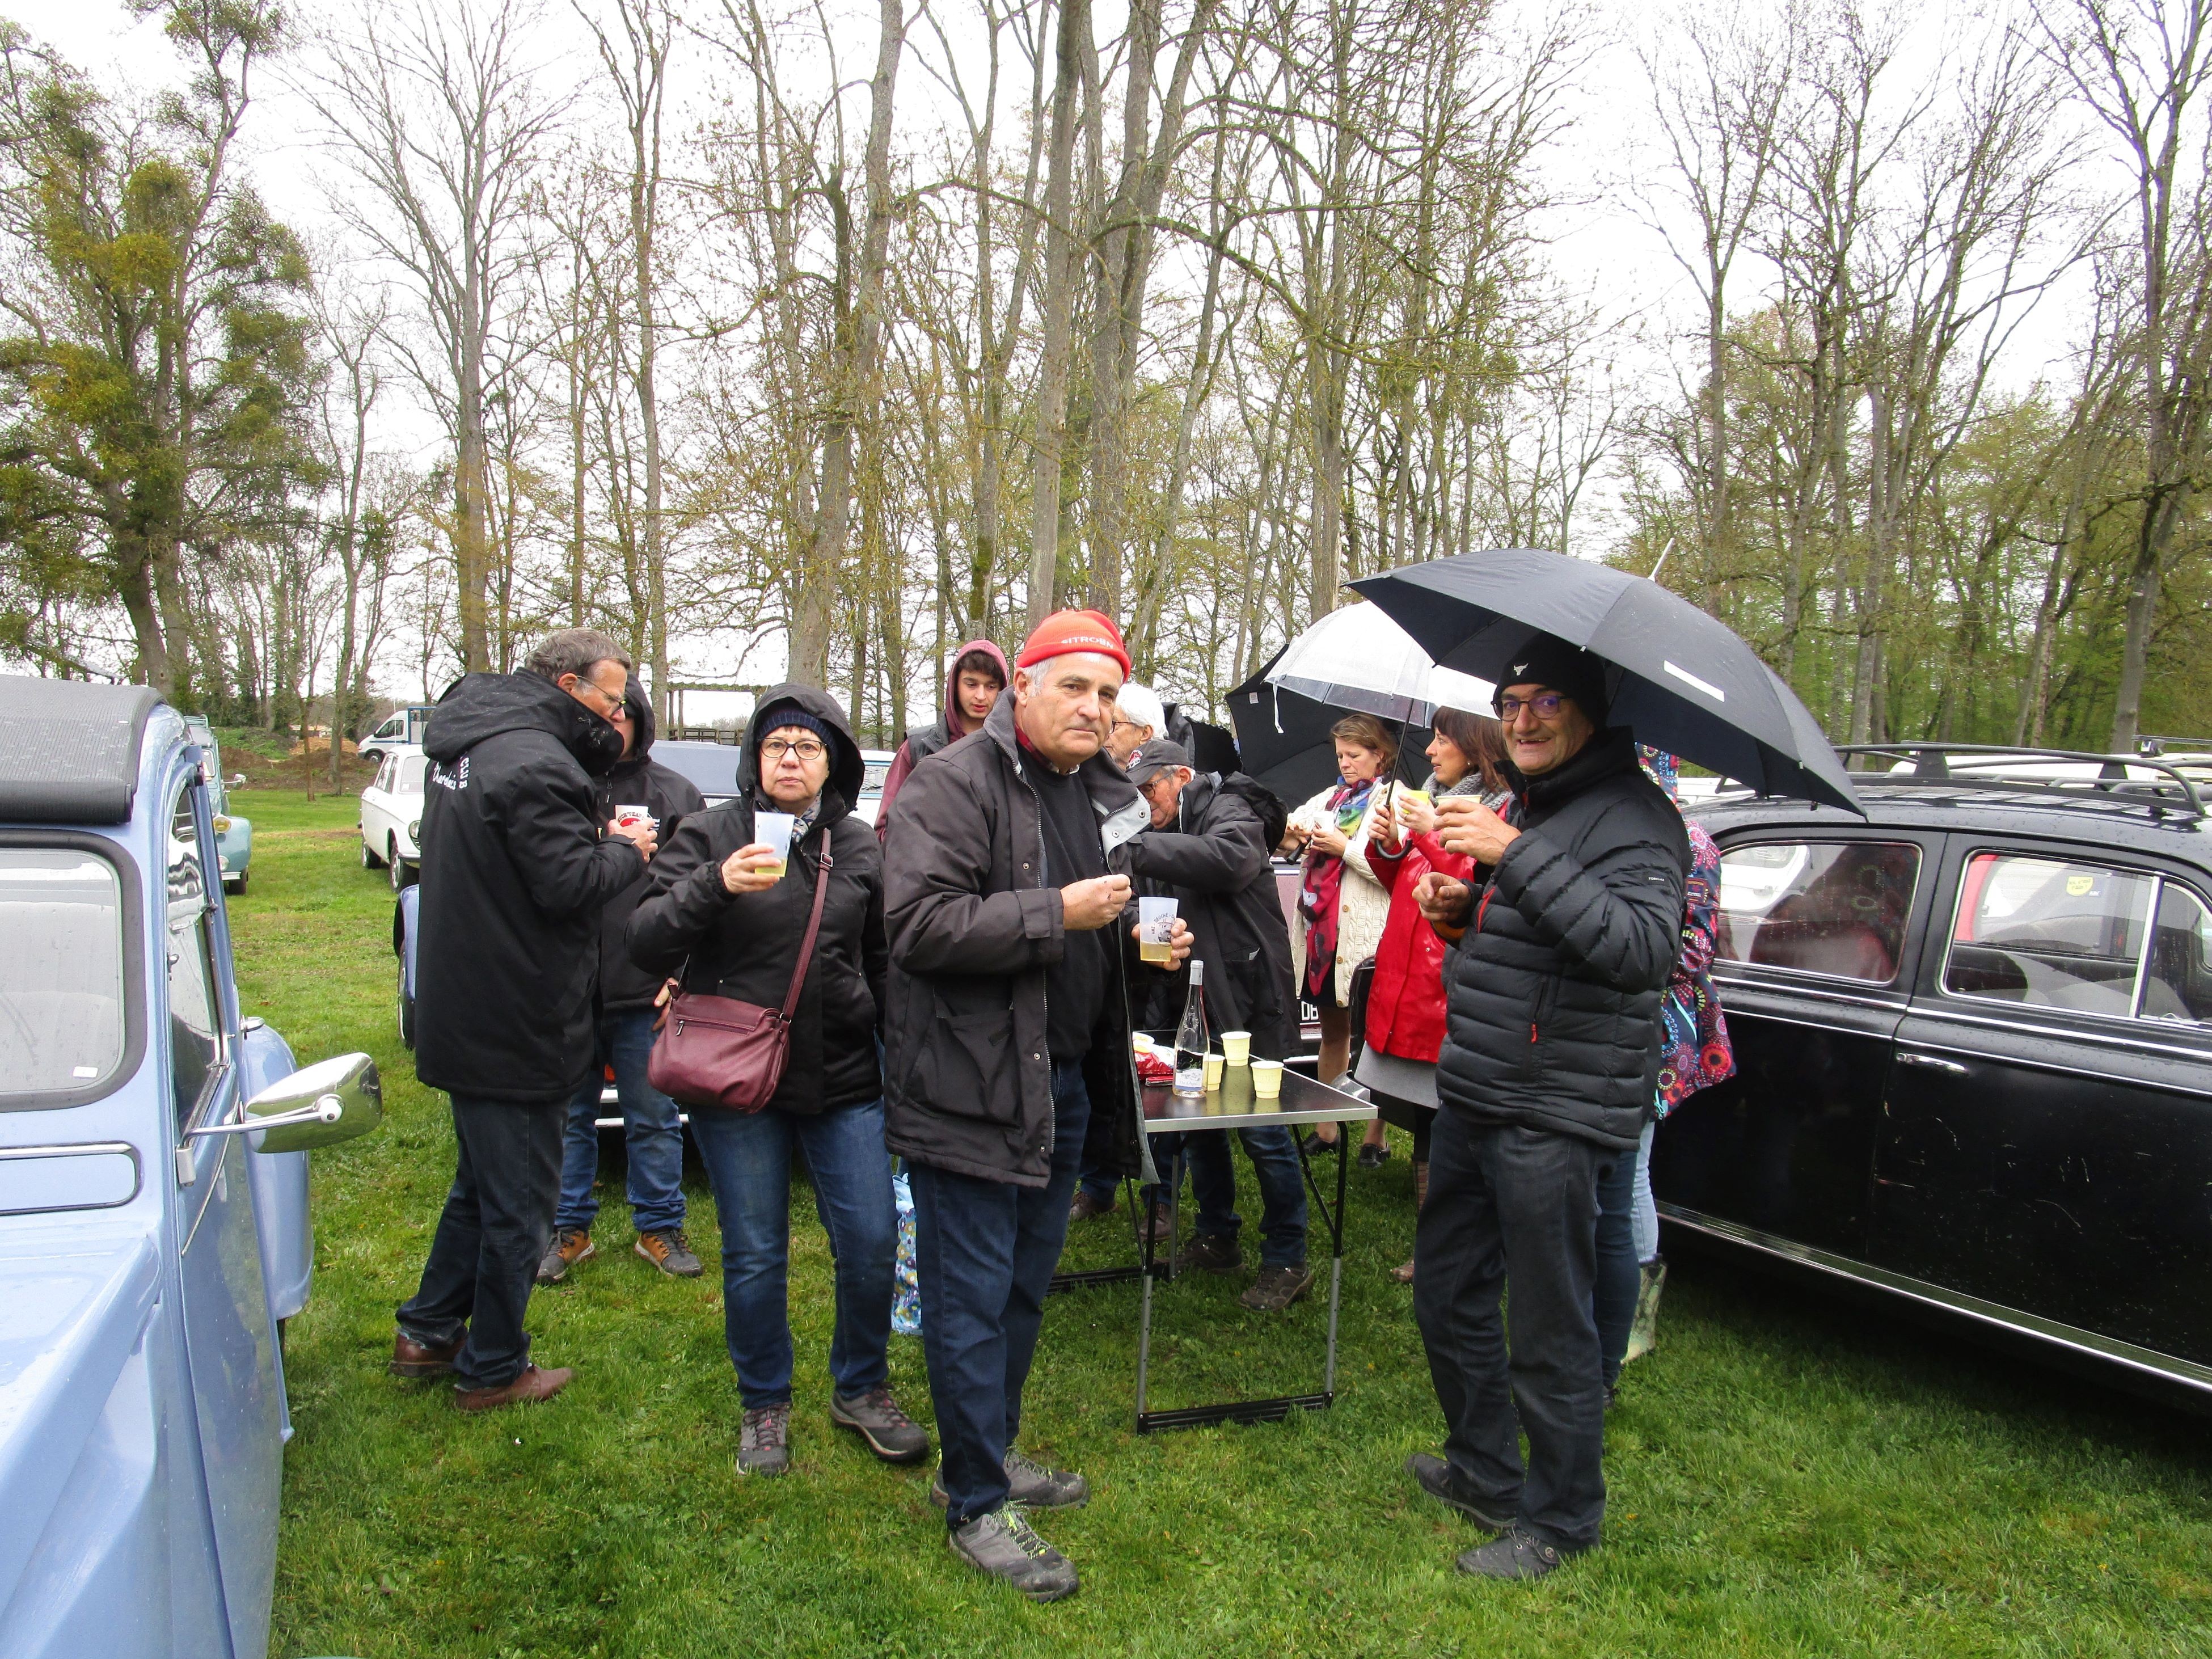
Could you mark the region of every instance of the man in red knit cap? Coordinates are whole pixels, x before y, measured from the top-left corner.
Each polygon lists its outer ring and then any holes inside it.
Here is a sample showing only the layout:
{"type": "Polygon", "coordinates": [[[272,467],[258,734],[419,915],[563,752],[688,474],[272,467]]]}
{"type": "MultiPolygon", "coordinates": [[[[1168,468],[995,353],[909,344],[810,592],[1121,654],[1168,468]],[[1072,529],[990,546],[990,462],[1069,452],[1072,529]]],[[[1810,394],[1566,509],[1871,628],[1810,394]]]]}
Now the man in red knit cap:
{"type": "MultiPolygon", "coordinates": [[[[1016,1450],[1023,1394],[1081,1163],[1149,1178],[1132,1052],[1127,976],[1139,971],[1120,847],[1150,823],[1146,801],[1103,750],[1129,659],[1115,624],[1095,611],[1058,611],[1037,626],[1017,656],[1011,698],[1001,697],[976,735],[921,760],[905,783],[885,845],[885,910],[891,957],[886,997],[886,1142],[911,1164],[924,1346],[944,1458],[933,1496],[946,1507],[953,1551],[1038,1601],[1060,1599],[1078,1588],[1075,1568],[1031,1529],[1023,1510],[1083,1504],[1089,1492],[1081,1475],[1038,1466],[1016,1450]]],[[[1177,923],[1174,957],[1188,957],[1190,935],[1177,923]]]]}

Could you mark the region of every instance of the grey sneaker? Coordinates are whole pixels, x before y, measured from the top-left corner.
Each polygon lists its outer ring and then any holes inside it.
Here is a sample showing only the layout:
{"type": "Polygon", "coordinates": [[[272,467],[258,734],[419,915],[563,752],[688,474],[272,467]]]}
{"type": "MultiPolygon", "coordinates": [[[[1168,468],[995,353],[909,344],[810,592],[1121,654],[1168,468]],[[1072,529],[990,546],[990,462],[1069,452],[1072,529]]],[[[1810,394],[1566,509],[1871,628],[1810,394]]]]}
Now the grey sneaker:
{"type": "Polygon", "coordinates": [[[561,1282],[571,1267],[597,1254],[587,1228],[563,1228],[556,1231],[536,1271],[536,1282],[543,1286],[561,1282]]]}
{"type": "Polygon", "coordinates": [[[1233,1237],[1202,1233],[1195,1236],[1182,1254],[1186,1263],[1212,1273],[1226,1273],[1241,1270],[1243,1261],[1240,1247],[1233,1237]]]}
{"type": "Polygon", "coordinates": [[[635,1253],[669,1276],[696,1278],[703,1273],[703,1263],[690,1248],[685,1232],[680,1228],[640,1232],[634,1246],[635,1253]]]}
{"type": "Polygon", "coordinates": [[[1492,1532],[1503,1533],[1511,1529],[1516,1506],[1487,1498],[1470,1488],[1445,1460],[1431,1454],[1417,1453],[1408,1457],[1404,1467],[1426,1493],[1463,1513],[1492,1532]]]}
{"type": "Polygon", "coordinates": [[[1455,1564],[1461,1573],[1506,1580],[1539,1579],[1560,1567],[1565,1559],[1562,1550],[1515,1525],[1486,1544],[1460,1554],[1455,1564]]]}
{"type": "Polygon", "coordinates": [[[1316,1276],[1303,1262],[1295,1267],[1263,1267],[1256,1280],[1237,1298],[1243,1306],[1259,1311],[1282,1312],[1306,1294],[1312,1285],[1316,1276]]]}
{"type": "Polygon", "coordinates": [[[1079,1582],[1073,1564],[1035,1533],[1018,1505],[1010,1503],[948,1533],[948,1546],[980,1571],[1001,1580],[1032,1601],[1042,1603],[1060,1600],[1076,1592],[1079,1582]]]}
{"type": "Polygon", "coordinates": [[[788,1401],[762,1407],[746,1409],[743,1414],[740,1448],[736,1459],[736,1472],[740,1474],[781,1476],[789,1469],[788,1427],[792,1407],[788,1401]]]}
{"type": "Polygon", "coordinates": [[[921,1461],[929,1452],[929,1436],[898,1407],[887,1388],[879,1388],[850,1397],[833,1392],[830,1414],[834,1424],[859,1432],[876,1456],[888,1463],[902,1464],[921,1461]]]}
{"type": "MultiPolygon", "coordinates": [[[[1089,1495],[1087,1481],[1078,1473],[1047,1468],[1011,1449],[1002,1462],[1010,1482],[1009,1502],[1030,1509],[1073,1508],[1086,1505],[1089,1495]]],[[[941,1464],[933,1480],[929,1498],[939,1508],[949,1507],[949,1498],[944,1486],[941,1464]]]]}

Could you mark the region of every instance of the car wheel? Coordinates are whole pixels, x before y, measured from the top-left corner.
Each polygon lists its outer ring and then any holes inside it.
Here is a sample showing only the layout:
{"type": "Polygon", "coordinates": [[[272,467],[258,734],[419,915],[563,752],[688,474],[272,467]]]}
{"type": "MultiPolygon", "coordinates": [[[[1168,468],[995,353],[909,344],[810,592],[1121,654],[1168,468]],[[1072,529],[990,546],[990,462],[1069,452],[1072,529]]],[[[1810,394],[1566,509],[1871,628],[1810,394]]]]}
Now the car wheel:
{"type": "Polygon", "coordinates": [[[388,844],[386,856],[392,890],[396,895],[415,883],[417,873],[399,854],[395,836],[388,844]]]}
{"type": "Polygon", "coordinates": [[[362,870],[371,871],[382,867],[384,861],[373,850],[364,837],[360,847],[361,864],[362,870]]]}
{"type": "Polygon", "coordinates": [[[247,891],[248,878],[246,872],[240,872],[230,884],[230,892],[235,896],[242,896],[247,891]]]}
{"type": "Polygon", "coordinates": [[[404,1047],[411,1050],[416,1046],[416,1000],[407,993],[405,964],[403,958],[398,966],[397,999],[399,1036],[404,1047]]]}

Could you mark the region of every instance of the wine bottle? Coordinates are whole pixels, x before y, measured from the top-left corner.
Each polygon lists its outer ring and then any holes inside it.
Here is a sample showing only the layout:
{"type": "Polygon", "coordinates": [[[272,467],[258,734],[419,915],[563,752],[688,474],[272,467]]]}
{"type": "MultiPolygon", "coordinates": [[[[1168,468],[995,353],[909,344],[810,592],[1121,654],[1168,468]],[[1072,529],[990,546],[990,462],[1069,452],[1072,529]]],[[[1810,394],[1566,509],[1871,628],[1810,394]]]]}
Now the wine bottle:
{"type": "Polygon", "coordinates": [[[1207,1045],[1207,1032],[1203,1005],[1202,982],[1203,962],[1194,959],[1190,962],[1188,998],[1176,1039],[1173,1090],[1178,1095],[1197,1097],[1204,1094],[1204,1065],[1207,1045]]]}

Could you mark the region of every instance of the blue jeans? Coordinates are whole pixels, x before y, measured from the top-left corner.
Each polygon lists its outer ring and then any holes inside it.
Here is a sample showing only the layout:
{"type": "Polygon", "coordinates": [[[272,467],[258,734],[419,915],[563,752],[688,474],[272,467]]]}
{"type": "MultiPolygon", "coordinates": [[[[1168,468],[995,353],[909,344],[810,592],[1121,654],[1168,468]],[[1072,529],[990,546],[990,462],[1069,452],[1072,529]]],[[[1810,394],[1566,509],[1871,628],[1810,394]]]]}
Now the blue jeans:
{"type": "Polygon", "coordinates": [[[653,1040],[652,1008],[609,1012],[599,1016],[597,1053],[592,1074],[569,1107],[564,1139],[556,1228],[589,1230],[600,1206],[593,1190],[599,1158],[596,1120],[599,1112],[604,1066],[612,1065],[624,1125],[628,1159],[628,1194],[635,1229],[641,1233],[682,1228],[687,1210],[681,1186],[684,1140],[676,1103],[647,1082],[647,1066],[653,1040]]]}
{"type": "MultiPolygon", "coordinates": [[[[1086,1164],[1081,1167],[1079,1184],[1081,1191],[1090,1195],[1101,1206],[1110,1207],[1115,1201],[1120,1185],[1118,1178],[1091,1164],[1086,1164]]],[[[1157,1189],[1147,1189],[1147,1196],[1157,1196],[1157,1189]]]]}
{"type": "MultiPolygon", "coordinates": [[[[1261,1260],[1263,1267],[1296,1267],[1305,1261],[1308,1220],[1305,1182],[1290,1129],[1276,1127],[1236,1130],[1252,1164],[1263,1206],[1261,1260]]],[[[1235,1239],[1242,1223],[1236,1211],[1236,1176],[1228,1130],[1191,1133],[1176,1138],[1186,1146],[1194,1194],[1198,1207],[1194,1231],[1235,1239]]]]}
{"type": "Polygon", "coordinates": [[[692,1115],[692,1126],[716,1200],[721,1232],[726,1341],[746,1408],[789,1402],[793,1358],[787,1312],[790,1176],[793,1144],[802,1146],[835,1259],[836,1310],[829,1367],[837,1392],[849,1397],[882,1386],[886,1382],[896,1224],[881,1101],[806,1115],[767,1110],[750,1115],[703,1109],[692,1115]]]}
{"type": "Polygon", "coordinates": [[[956,1528],[1003,1505],[1010,1490],[1002,1460],[1018,1439],[1023,1391],[1035,1352],[1047,1292],[1065,1240],[1091,1108],[1079,1060],[1053,1061],[1054,1139],[1048,1182],[1042,1189],[981,1178],[914,1163],[909,1167],[917,1222],[916,1252],[924,1347],[940,1442],[949,1524],[956,1528]]]}
{"type": "Polygon", "coordinates": [[[1634,1247],[1632,1212],[1635,1154],[1614,1153],[1613,1163],[1601,1173],[1597,1190],[1598,1212],[1595,1231],[1595,1265],[1592,1295],[1593,1314],[1599,1335],[1602,1381],[1608,1388],[1616,1385],[1632,1329],[1641,1281],[1640,1266],[1634,1247]]]}

